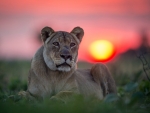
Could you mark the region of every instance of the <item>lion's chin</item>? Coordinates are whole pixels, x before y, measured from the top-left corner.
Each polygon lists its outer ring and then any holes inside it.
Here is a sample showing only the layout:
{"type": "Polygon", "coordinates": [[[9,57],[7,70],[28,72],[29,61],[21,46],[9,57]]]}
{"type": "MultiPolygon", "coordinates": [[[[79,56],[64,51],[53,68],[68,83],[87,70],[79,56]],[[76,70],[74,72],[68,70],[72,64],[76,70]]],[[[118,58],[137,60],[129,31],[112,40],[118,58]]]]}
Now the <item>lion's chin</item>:
{"type": "Polygon", "coordinates": [[[56,65],[56,66],[58,70],[58,71],[69,72],[71,70],[71,66],[69,64],[65,63],[58,65],[56,65]]]}
{"type": "Polygon", "coordinates": [[[60,66],[56,69],[58,69],[58,71],[69,72],[71,69],[71,67],[67,66],[60,66]]]}

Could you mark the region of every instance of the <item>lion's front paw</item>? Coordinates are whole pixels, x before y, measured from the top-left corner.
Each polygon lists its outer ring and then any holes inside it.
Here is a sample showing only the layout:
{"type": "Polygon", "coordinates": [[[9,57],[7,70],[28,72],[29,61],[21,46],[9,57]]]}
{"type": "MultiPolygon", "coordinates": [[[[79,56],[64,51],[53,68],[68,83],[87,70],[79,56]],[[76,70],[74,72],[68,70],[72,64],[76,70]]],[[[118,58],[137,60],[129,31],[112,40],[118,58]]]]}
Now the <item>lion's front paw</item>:
{"type": "Polygon", "coordinates": [[[23,97],[27,97],[28,93],[25,91],[20,91],[18,94],[18,95],[23,97]]]}
{"type": "Polygon", "coordinates": [[[66,103],[66,101],[62,99],[57,97],[58,96],[52,96],[50,99],[50,100],[55,101],[59,101],[63,103],[66,103]]]}
{"type": "Polygon", "coordinates": [[[25,99],[29,100],[30,101],[36,101],[36,99],[32,96],[31,96],[29,92],[25,91],[21,91],[17,94],[20,96],[25,99]]]}

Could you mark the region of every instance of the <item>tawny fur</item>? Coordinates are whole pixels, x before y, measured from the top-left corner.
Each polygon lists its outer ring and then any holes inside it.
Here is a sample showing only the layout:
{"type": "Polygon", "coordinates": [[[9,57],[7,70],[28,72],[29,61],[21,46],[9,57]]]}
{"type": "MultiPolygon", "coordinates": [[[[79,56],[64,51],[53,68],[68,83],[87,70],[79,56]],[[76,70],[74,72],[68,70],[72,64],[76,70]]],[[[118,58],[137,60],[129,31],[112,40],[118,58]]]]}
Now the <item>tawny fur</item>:
{"type": "MultiPolygon", "coordinates": [[[[28,88],[26,92],[22,93],[19,94],[24,95],[30,95],[31,97],[40,98],[52,98],[50,99],[57,98],[62,99],[66,96],[70,96],[73,94],[81,94],[86,97],[89,96],[93,96],[101,100],[102,99],[108,94],[112,93],[116,93],[116,87],[115,82],[106,66],[103,64],[99,63],[95,65],[90,69],[84,69],[82,70],[76,69],[76,65],[78,52],[78,48],[74,49],[68,49],[68,50],[72,56],[72,60],[68,61],[70,63],[71,67],[65,67],[64,66],[64,71],[60,71],[55,65],[54,58],[57,57],[58,61],[62,63],[62,57],[61,59],[59,55],[57,56],[54,52],[53,58],[45,53],[43,55],[43,51],[47,51],[48,42],[50,41],[50,42],[54,40],[54,39],[49,38],[56,34],[51,28],[45,27],[42,31],[44,45],[37,51],[32,60],[31,64],[31,68],[29,72],[28,83],[28,88]],[[45,55],[49,58],[46,60],[44,59],[45,55]],[[49,32],[48,36],[44,34],[49,32]]],[[[76,43],[78,47],[82,39],[84,33],[82,29],[78,27],[77,27],[73,29],[71,33],[66,33],[65,36],[67,36],[63,39],[65,40],[76,42],[76,43]],[[71,37],[71,40],[69,38],[67,37],[71,37]]],[[[57,41],[61,41],[60,45],[66,44],[65,47],[68,42],[63,42],[60,32],[57,36],[61,37],[60,40],[58,37],[57,41]]],[[[60,51],[62,48],[63,46],[60,46],[60,51]]]]}

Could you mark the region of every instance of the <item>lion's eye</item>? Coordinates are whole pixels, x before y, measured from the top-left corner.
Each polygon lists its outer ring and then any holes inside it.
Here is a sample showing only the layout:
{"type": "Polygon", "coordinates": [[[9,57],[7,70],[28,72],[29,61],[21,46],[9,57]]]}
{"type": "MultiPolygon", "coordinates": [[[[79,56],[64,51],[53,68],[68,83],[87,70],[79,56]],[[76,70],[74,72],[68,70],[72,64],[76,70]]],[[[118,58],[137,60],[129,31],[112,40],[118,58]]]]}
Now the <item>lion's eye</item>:
{"type": "Polygon", "coordinates": [[[57,42],[53,42],[54,47],[55,46],[59,46],[59,43],[57,42]]]}
{"type": "Polygon", "coordinates": [[[71,47],[73,47],[77,45],[75,43],[71,43],[70,46],[71,47]]]}

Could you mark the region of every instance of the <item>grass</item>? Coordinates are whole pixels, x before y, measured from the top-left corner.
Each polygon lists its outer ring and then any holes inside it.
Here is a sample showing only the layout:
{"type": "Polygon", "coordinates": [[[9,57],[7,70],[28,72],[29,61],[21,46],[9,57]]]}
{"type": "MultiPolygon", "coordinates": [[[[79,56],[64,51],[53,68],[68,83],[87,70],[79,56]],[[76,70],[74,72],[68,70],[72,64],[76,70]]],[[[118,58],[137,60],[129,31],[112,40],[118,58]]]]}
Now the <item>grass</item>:
{"type": "MultiPolygon", "coordinates": [[[[130,60],[123,61],[118,59],[118,60],[111,63],[107,64],[111,72],[115,79],[117,85],[118,93],[117,95],[108,95],[104,100],[100,101],[94,99],[89,97],[88,99],[83,99],[82,95],[77,95],[71,98],[70,99],[67,103],[64,103],[60,101],[46,99],[43,101],[30,101],[19,96],[17,94],[19,91],[28,89],[27,88],[27,83],[28,71],[30,67],[30,62],[28,61],[0,61],[0,109],[2,113],[14,113],[18,112],[25,113],[35,113],[33,112],[40,113],[60,113],[58,112],[65,113],[101,113],[110,113],[108,112],[115,113],[134,113],[132,112],[141,113],[149,113],[150,109],[150,82],[146,79],[142,69],[142,65],[139,61],[138,64],[134,61],[130,60]],[[125,68],[127,67],[131,66],[130,67],[132,68],[125,68]]],[[[86,68],[84,67],[90,68],[92,64],[84,63],[85,62],[80,62],[78,67],[81,68],[86,68]]]]}

